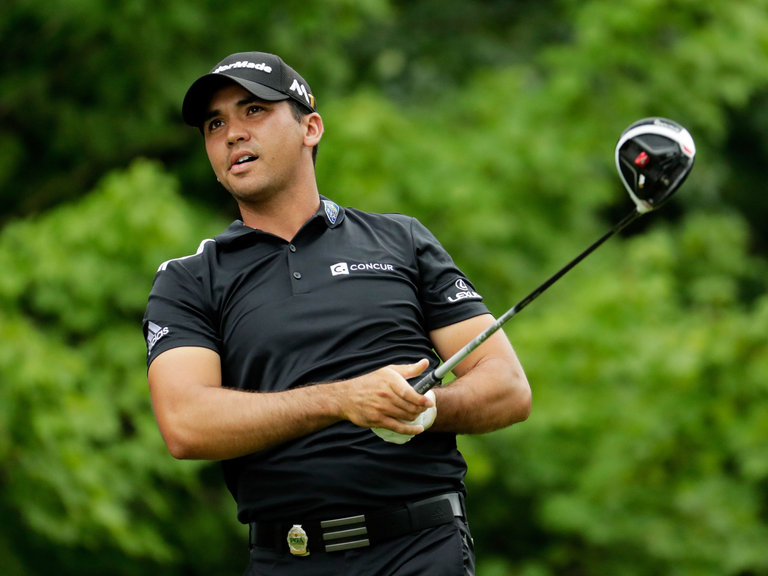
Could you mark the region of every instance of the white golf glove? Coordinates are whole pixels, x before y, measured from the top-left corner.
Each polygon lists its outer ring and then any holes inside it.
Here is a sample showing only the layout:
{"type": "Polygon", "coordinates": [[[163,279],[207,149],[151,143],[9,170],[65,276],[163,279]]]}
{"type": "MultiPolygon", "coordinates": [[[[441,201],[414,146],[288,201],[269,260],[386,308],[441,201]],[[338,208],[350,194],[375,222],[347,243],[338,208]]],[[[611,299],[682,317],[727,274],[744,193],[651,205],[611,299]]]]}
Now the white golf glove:
{"type": "MultiPolygon", "coordinates": [[[[435,419],[437,410],[435,396],[433,390],[429,390],[425,395],[431,398],[433,402],[433,406],[424,410],[421,414],[408,424],[422,425],[425,431],[433,425],[435,419]]],[[[388,442],[398,444],[403,444],[409,441],[414,435],[401,434],[384,428],[372,428],[372,431],[379,437],[388,442]]]]}

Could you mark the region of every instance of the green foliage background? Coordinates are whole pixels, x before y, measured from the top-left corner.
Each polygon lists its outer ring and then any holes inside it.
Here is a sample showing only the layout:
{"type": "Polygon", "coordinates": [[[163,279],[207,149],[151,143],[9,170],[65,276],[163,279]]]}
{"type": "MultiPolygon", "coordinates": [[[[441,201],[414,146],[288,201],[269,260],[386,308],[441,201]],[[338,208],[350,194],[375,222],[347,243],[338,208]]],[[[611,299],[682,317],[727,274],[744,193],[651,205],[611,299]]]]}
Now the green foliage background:
{"type": "Polygon", "coordinates": [[[426,1],[384,0],[223,4],[211,1],[12,0],[0,6],[3,69],[0,85],[0,573],[10,576],[37,574],[191,575],[237,573],[246,566],[245,534],[215,464],[175,461],[166,453],[155,424],[147,392],[140,321],[154,272],[165,259],[188,254],[235,217],[234,206],[212,177],[197,133],[180,123],[179,105],[188,84],[229,52],[257,49],[279,53],[311,82],[327,127],[317,164],[321,192],[345,205],[415,214],[438,235],[499,315],[631,210],[612,167],[613,144],[627,124],[649,115],[669,116],[689,128],[698,145],[697,166],[681,192],[668,204],[601,248],[506,327],[534,387],[534,412],[525,424],[487,435],[460,438],[469,466],[470,511],[481,576],[628,575],[755,576],[768,574],[768,236],[764,168],[768,154],[768,1],[691,0],[426,1]]]}

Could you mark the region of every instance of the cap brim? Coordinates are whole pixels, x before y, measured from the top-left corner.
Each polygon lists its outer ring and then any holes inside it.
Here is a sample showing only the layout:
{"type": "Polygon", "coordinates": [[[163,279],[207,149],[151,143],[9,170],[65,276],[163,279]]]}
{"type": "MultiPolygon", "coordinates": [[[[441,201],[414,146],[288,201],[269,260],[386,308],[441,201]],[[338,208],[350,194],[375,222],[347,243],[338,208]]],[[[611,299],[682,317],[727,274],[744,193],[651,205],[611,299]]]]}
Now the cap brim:
{"type": "Polygon", "coordinates": [[[185,122],[193,127],[201,127],[207,114],[209,105],[214,93],[225,85],[237,84],[255,96],[266,101],[278,101],[290,99],[287,95],[264,85],[244,79],[224,74],[208,74],[201,77],[192,84],[186,94],[182,106],[182,115],[185,122]]]}

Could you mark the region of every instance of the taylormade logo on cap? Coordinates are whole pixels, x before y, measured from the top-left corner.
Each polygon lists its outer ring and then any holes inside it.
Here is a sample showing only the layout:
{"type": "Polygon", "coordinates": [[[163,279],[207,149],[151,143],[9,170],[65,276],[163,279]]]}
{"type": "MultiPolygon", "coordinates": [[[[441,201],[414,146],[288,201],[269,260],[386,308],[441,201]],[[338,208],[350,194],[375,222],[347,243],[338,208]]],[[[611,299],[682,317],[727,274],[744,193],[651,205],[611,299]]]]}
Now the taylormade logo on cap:
{"type": "Polygon", "coordinates": [[[213,70],[212,73],[221,73],[225,71],[237,68],[245,68],[259,70],[268,73],[272,73],[272,68],[265,63],[254,64],[253,62],[245,61],[240,61],[231,64],[220,66],[213,70]]]}
{"type": "Polygon", "coordinates": [[[285,63],[279,56],[263,52],[240,52],[231,55],[221,61],[208,73],[197,79],[189,88],[182,104],[182,114],[185,122],[193,126],[200,128],[206,116],[207,108],[214,93],[224,85],[223,79],[225,78],[240,86],[259,99],[270,102],[284,100],[289,98],[299,103],[310,112],[316,112],[316,101],[308,84],[296,71],[285,63]]]}

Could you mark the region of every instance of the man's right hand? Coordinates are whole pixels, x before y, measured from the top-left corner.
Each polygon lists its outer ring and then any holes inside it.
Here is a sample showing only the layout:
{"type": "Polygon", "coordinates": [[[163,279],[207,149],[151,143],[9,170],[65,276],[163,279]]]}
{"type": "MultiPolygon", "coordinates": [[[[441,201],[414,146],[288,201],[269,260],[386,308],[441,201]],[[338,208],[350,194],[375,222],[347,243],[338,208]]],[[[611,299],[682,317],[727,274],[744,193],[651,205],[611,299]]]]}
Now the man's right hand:
{"type": "MultiPolygon", "coordinates": [[[[385,441],[397,444],[403,444],[409,441],[414,435],[402,434],[383,428],[371,428],[374,433],[385,441]]],[[[413,425],[421,425],[424,431],[430,428],[434,422],[437,412],[437,407],[435,403],[432,407],[425,410],[413,420],[407,423],[413,425]]],[[[429,397],[435,402],[434,390],[428,390],[425,395],[429,397]]]]}
{"type": "Polygon", "coordinates": [[[434,395],[421,395],[413,389],[408,380],[418,376],[429,367],[428,359],[423,359],[416,363],[404,365],[389,365],[359,377],[343,382],[344,386],[338,391],[341,395],[339,399],[342,417],[361,427],[386,429],[396,433],[411,436],[424,432],[424,425],[416,421],[422,413],[435,406],[434,395]]]}

